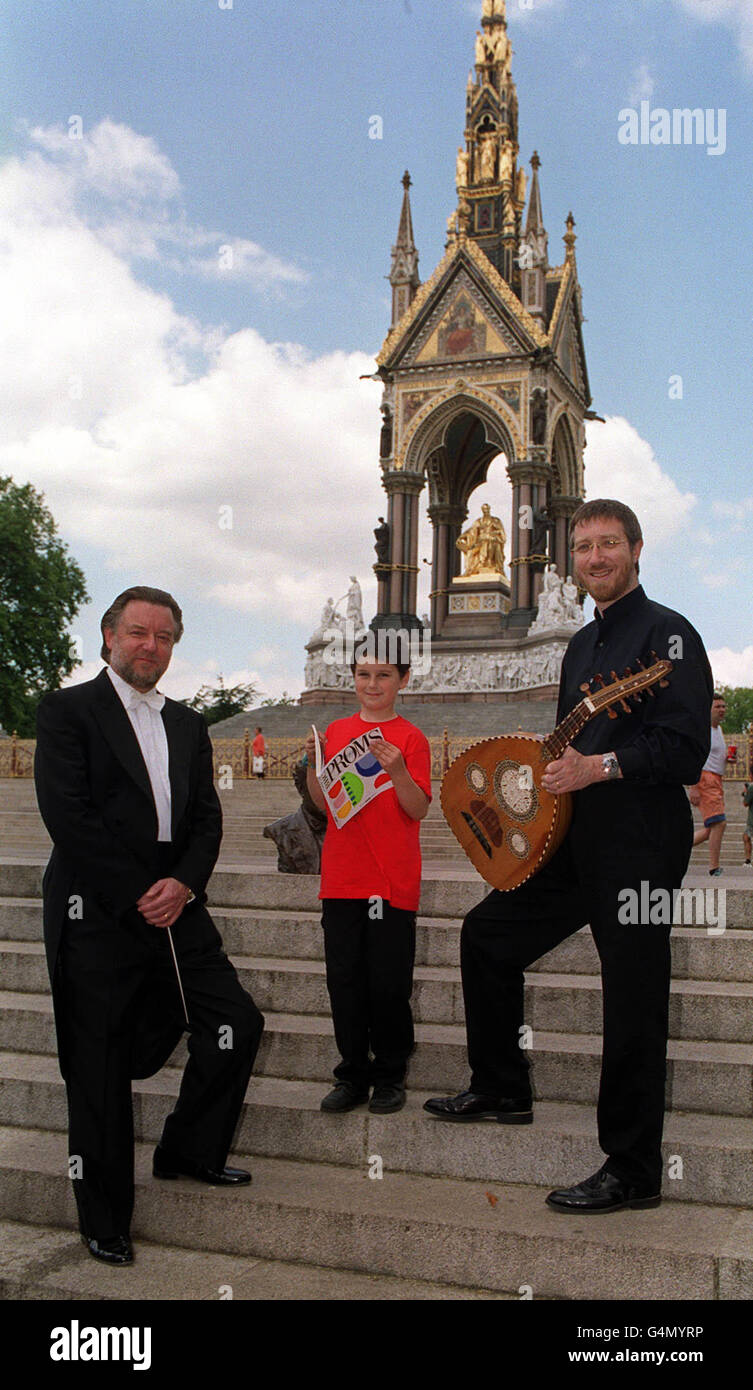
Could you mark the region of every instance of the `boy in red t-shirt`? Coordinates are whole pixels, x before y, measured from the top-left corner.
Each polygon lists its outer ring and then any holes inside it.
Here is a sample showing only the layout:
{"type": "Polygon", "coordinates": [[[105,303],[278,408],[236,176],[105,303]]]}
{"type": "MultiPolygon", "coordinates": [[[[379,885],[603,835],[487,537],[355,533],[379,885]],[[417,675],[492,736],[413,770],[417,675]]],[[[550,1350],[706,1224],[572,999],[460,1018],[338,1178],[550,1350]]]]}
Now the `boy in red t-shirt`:
{"type": "MultiPolygon", "coordinates": [[[[409,680],[409,665],[359,661],[353,667],[359,712],[331,723],[322,742],[325,763],[370,728],[381,727],[386,737],[372,739],[369,749],[393,783],[338,830],[330,807],[322,855],[321,892],[326,968],[336,1041],[342,1060],[334,1070],[337,1083],[320,1105],[327,1112],[344,1112],[366,1102],[373,1084],[369,1109],[377,1114],[397,1111],[405,1104],[405,1071],[415,1043],[410,998],[412,992],[416,917],[420,893],[421,867],[418,827],[431,802],[431,757],[428,741],[419,729],[394,711],[397,694],[409,680]]],[[[322,811],[329,805],[315,772],[315,743],[313,731],[306,742],[308,791],[322,811]]]]}

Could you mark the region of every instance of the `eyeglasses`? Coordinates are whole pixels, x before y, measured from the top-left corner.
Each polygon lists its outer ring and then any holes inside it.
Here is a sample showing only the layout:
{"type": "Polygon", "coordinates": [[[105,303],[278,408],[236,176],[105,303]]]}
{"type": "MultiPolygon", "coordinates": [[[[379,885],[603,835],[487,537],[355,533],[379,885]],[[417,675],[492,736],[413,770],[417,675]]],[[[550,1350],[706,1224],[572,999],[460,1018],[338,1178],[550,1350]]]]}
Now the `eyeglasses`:
{"type": "Polygon", "coordinates": [[[582,541],[577,543],[572,546],[572,552],[580,558],[588,555],[595,549],[610,551],[627,542],[627,538],[608,537],[599,541],[582,541]]]}

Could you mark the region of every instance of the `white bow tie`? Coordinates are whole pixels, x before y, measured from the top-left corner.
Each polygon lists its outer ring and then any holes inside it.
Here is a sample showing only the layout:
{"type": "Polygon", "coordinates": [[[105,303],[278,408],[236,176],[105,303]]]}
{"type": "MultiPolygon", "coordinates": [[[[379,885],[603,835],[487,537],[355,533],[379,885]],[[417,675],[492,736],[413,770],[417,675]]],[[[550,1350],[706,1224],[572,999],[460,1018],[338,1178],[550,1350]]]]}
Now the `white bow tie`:
{"type": "Polygon", "coordinates": [[[130,696],[129,707],[136,710],[143,706],[147,706],[158,711],[162,709],[165,697],[156,690],[142,694],[135,693],[130,696]]]}

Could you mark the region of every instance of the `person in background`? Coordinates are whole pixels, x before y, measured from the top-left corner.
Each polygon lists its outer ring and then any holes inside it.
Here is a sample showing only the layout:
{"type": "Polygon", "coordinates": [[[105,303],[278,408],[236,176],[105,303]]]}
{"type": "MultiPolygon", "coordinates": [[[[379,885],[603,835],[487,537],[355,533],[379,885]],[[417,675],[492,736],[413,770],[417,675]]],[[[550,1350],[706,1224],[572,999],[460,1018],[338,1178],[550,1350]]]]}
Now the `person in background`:
{"type": "Polygon", "coordinates": [[[265,767],[266,745],[261,726],[256,726],[255,736],[252,745],[252,771],[254,776],[263,780],[265,775],[265,767]]]}
{"type": "Polygon", "coordinates": [[[709,876],[721,876],[720,857],[722,840],[726,826],[723,779],[727,756],[726,744],[721,726],[726,710],[725,700],[721,693],[715,691],[711,711],[711,745],[709,755],[704,765],[699,782],[689,789],[690,803],[699,809],[704,825],[695,831],[693,846],[709,841],[709,876]]]}
{"type": "Polygon", "coordinates": [[[753,841],[753,783],[745,782],[742,797],[743,803],[747,808],[747,819],[743,834],[744,851],[745,855],[744,867],[752,867],[751,860],[751,852],[753,841]]]}

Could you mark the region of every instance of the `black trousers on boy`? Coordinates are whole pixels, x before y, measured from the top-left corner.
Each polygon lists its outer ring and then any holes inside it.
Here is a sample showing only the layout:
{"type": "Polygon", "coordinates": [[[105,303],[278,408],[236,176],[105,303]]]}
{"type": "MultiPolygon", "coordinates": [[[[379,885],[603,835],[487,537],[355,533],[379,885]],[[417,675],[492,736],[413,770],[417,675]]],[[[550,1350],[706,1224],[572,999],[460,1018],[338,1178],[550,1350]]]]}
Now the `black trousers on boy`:
{"type": "Polygon", "coordinates": [[[337,1046],[343,1060],[333,1069],[336,1078],[364,1091],[370,1085],[403,1084],[409,1058],[414,1048],[414,1031],[410,1002],[415,952],[415,912],[395,908],[380,899],[324,899],[322,916],[327,980],[337,1046]]]}

